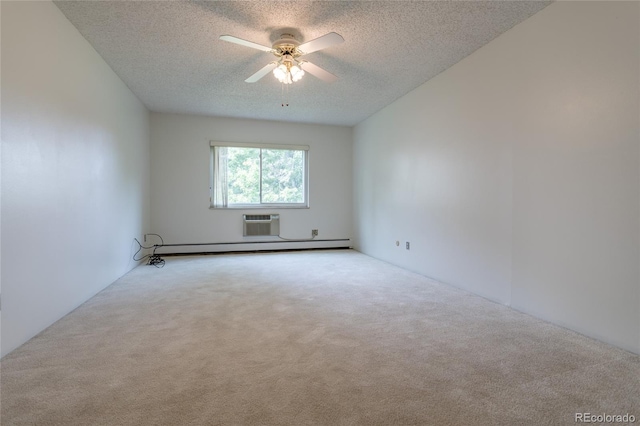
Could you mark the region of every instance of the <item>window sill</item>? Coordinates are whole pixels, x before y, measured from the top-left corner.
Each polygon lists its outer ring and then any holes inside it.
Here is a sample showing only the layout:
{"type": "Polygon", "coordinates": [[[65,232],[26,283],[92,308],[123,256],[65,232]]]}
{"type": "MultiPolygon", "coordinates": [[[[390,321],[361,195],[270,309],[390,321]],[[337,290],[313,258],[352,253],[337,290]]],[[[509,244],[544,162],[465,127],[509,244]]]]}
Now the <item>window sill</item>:
{"type": "Polygon", "coordinates": [[[268,205],[252,206],[247,205],[243,206],[238,206],[218,207],[210,206],[209,209],[212,210],[264,210],[285,209],[310,209],[310,206],[297,206],[275,205],[268,205]]]}

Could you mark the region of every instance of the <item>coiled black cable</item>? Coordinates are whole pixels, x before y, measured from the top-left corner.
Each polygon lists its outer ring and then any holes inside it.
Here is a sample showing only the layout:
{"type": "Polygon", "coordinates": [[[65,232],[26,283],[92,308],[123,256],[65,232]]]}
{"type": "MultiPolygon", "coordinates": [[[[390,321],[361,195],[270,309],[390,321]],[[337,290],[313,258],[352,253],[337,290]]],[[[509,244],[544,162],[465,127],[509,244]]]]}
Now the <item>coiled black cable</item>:
{"type": "Polygon", "coordinates": [[[161,258],[161,256],[155,253],[156,249],[163,246],[164,242],[162,238],[159,234],[144,234],[147,235],[152,235],[157,236],[160,240],[162,244],[155,244],[151,246],[143,246],[135,237],[134,239],[139,246],[139,248],[133,256],[133,261],[142,261],[147,259],[147,265],[151,265],[160,268],[165,265],[165,260],[161,258]],[[144,249],[152,249],[152,253],[139,257],[136,256],[144,249]]]}

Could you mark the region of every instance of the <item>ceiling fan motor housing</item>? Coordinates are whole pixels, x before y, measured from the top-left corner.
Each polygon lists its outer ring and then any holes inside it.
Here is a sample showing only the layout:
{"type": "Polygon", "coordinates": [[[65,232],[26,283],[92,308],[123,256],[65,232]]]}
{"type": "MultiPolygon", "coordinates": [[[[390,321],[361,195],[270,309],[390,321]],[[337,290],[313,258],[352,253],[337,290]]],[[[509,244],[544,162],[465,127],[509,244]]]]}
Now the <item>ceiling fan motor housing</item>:
{"type": "Polygon", "coordinates": [[[301,44],[290,34],[282,34],[280,39],[276,40],[271,47],[274,49],[276,56],[280,56],[289,55],[295,58],[303,54],[296,48],[301,44]]]}

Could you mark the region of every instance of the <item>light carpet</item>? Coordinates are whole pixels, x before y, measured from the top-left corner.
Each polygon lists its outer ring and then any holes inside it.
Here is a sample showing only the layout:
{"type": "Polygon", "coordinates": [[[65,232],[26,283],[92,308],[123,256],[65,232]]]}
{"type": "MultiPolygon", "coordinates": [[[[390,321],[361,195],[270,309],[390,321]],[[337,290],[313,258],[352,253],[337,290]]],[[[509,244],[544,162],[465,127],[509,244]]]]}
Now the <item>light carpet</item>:
{"type": "Polygon", "coordinates": [[[458,425],[575,424],[575,413],[633,414],[640,424],[640,357],[361,254],[345,250],[167,258],[165,268],[138,267],[2,360],[1,381],[2,425],[458,425]]]}

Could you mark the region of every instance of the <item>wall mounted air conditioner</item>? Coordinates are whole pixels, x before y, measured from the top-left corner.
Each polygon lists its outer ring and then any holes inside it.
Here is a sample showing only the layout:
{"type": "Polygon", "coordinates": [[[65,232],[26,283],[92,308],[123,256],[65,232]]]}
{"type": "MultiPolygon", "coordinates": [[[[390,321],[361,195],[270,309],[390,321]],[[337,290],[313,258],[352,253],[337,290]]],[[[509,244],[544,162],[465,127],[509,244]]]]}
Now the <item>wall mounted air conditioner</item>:
{"type": "Polygon", "coordinates": [[[279,227],[279,214],[260,214],[256,215],[252,214],[245,214],[243,217],[243,236],[278,236],[280,232],[279,227]]]}

